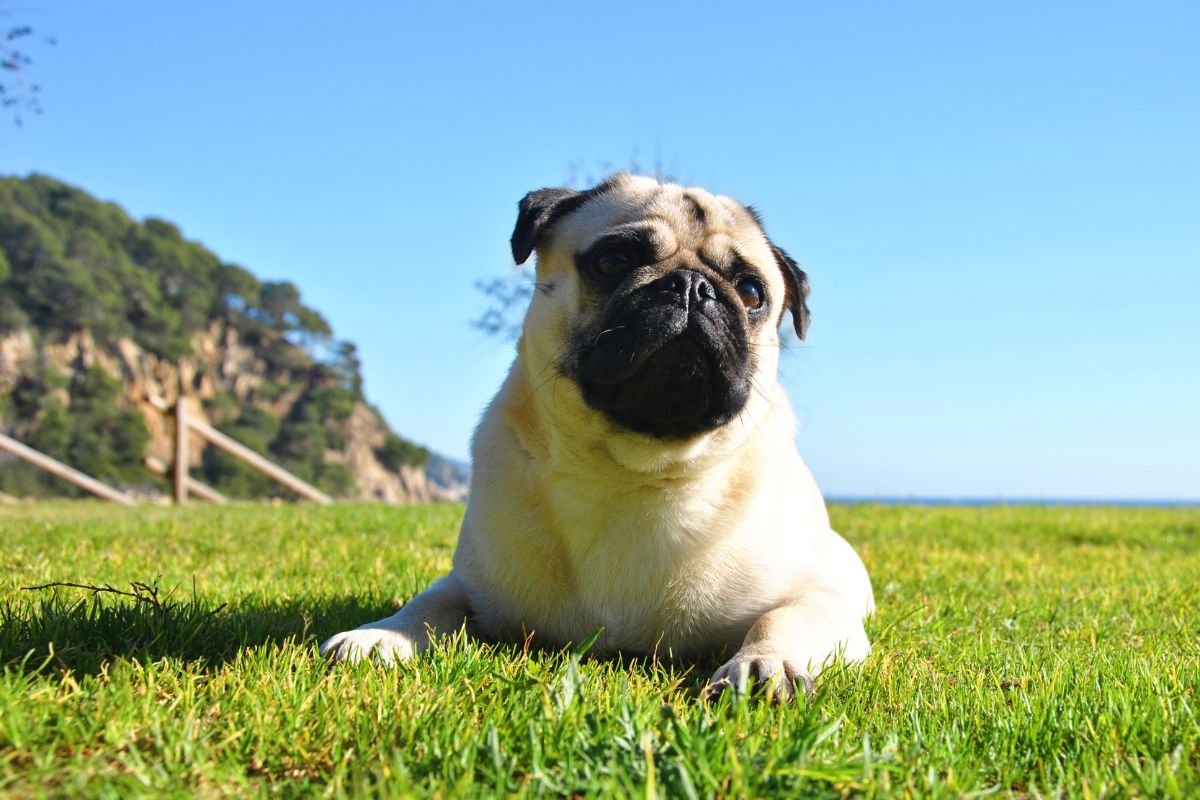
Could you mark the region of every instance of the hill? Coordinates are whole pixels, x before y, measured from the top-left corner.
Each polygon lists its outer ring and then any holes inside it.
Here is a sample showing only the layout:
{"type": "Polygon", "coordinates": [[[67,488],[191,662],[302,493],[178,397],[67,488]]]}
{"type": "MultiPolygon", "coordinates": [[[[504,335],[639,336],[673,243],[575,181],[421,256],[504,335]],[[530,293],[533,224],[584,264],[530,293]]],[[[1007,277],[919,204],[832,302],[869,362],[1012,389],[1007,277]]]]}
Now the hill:
{"type": "MultiPolygon", "coordinates": [[[[155,395],[174,403],[182,387],[190,411],[336,497],[392,501],[448,498],[465,490],[440,458],[434,462],[441,485],[429,481],[430,451],[396,434],[364,397],[359,361],[353,343],[338,340],[322,315],[304,303],[297,288],[287,281],[261,281],[245,268],[224,261],[198,243],[186,240],[174,223],[152,217],[137,223],[119,207],[45,175],[0,179],[0,430],[103,480],[152,494],[164,488],[142,465],[145,454],[169,461],[172,453],[169,425],[150,402],[155,395]]],[[[260,497],[286,492],[240,463],[196,440],[192,468],[195,477],[233,497],[260,497]]],[[[0,491],[23,496],[70,493],[59,481],[16,462],[0,463],[0,491]]]]}

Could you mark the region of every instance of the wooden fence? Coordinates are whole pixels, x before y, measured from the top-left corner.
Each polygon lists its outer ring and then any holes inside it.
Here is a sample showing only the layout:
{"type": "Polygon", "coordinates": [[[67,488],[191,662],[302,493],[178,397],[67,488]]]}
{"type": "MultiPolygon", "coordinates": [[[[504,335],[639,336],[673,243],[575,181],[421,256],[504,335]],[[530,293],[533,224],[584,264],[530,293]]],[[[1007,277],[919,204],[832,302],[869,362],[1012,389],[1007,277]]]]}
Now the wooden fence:
{"type": "MultiPolygon", "coordinates": [[[[188,413],[186,404],[181,397],[174,407],[175,429],[175,447],[173,480],[175,501],[180,504],[187,503],[189,492],[206,499],[205,492],[221,497],[215,491],[191,479],[188,474],[188,432],[195,433],[210,444],[221,449],[301,496],[320,504],[329,504],[333,502],[331,497],[204,422],[194,418],[188,413]]],[[[166,414],[170,407],[161,397],[151,397],[151,404],[166,414]]]]}
{"type": "MultiPolygon", "coordinates": [[[[147,469],[159,475],[172,477],[174,501],[178,504],[186,504],[191,496],[223,505],[228,500],[217,491],[190,477],[188,469],[189,433],[194,433],[210,444],[221,449],[301,496],[321,504],[332,504],[332,498],[316,488],[188,413],[183,395],[173,408],[160,397],[150,397],[151,404],[166,415],[174,411],[175,429],[175,448],[173,469],[161,460],[148,455],[144,463],[147,469]]],[[[4,434],[0,434],[0,449],[107,500],[133,506],[137,501],[127,494],[109,486],[4,434]]],[[[0,492],[0,502],[8,502],[14,499],[0,492]]]]}
{"type": "Polygon", "coordinates": [[[88,491],[107,500],[127,505],[133,505],[137,502],[126,494],[104,484],[99,481],[16,440],[0,433],[0,449],[88,491]]]}

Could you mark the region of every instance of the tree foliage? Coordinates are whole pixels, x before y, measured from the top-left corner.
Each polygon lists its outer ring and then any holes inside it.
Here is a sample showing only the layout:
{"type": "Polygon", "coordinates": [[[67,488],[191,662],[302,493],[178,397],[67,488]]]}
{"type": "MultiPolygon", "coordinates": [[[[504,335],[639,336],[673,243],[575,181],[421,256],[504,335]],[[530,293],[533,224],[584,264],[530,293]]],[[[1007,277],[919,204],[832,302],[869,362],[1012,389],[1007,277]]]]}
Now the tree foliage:
{"type": "Polygon", "coordinates": [[[191,352],[191,336],[216,321],[226,321],[252,343],[281,343],[279,360],[288,361],[282,352],[293,344],[309,346],[329,339],[333,331],[318,311],[304,306],[295,286],[287,282],[261,282],[242,267],[225,263],[201,245],[184,239],[176,225],[154,217],[137,224],[114,204],[101,202],[83,191],[37,173],[26,179],[0,178],[0,249],[6,255],[0,265],[0,291],[25,318],[0,308],[0,332],[28,323],[40,330],[66,334],[89,329],[100,343],[110,345],[124,335],[158,356],[174,360],[191,352]]]}
{"type": "Polygon", "coordinates": [[[383,466],[390,470],[398,470],[401,465],[414,465],[423,466],[428,463],[431,455],[427,449],[409,442],[394,434],[389,432],[385,437],[383,445],[375,450],[376,457],[383,466]]]}
{"type": "MultiPolygon", "coordinates": [[[[139,412],[122,406],[119,398],[121,384],[98,365],[79,370],[64,386],[64,376],[53,367],[46,366],[34,374],[25,376],[12,394],[10,404],[13,415],[27,421],[26,441],[32,447],[99,479],[124,483],[147,483],[142,461],[149,433],[139,412]]],[[[47,474],[18,462],[0,465],[0,486],[7,492],[29,496],[61,494],[78,495],[80,491],[47,474]]]]}

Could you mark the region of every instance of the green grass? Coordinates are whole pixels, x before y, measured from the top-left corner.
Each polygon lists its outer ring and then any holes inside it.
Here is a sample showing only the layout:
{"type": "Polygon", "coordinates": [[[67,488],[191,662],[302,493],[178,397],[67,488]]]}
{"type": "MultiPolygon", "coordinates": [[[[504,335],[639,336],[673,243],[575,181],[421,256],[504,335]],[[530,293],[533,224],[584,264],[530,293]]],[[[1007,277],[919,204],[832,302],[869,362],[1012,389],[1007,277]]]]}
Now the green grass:
{"type": "Polygon", "coordinates": [[[697,699],[712,663],[694,666],[594,659],[463,641],[390,671],[368,665],[330,668],[313,651],[323,637],[387,613],[449,567],[460,507],[312,506],[120,509],[82,502],[0,508],[0,793],[12,796],[421,795],[851,796],[1196,797],[1200,788],[1200,509],[833,507],[834,523],[860,551],[873,576],[880,613],[868,624],[875,651],[864,667],[827,672],[808,701],[789,706],[697,699]],[[67,589],[23,591],[19,588],[58,580],[122,588],[158,581],[156,601],[67,589]]]}

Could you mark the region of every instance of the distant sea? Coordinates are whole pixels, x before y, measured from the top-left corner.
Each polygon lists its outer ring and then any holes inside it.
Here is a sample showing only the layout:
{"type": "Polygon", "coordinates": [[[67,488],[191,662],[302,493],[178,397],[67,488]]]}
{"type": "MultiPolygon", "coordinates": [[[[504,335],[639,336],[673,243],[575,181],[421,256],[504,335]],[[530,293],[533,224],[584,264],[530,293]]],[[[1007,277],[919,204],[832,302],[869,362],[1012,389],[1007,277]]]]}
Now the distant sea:
{"type": "Polygon", "coordinates": [[[836,503],[935,506],[980,506],[1003,505],[1080,506],[1155,507],[1161,508],[1178,507],[1200,507],[1200,499],[1133,499],[1077,498],[1015,497],[936,497],[914,496],[826,496],[827,501],[836,503]]]}

